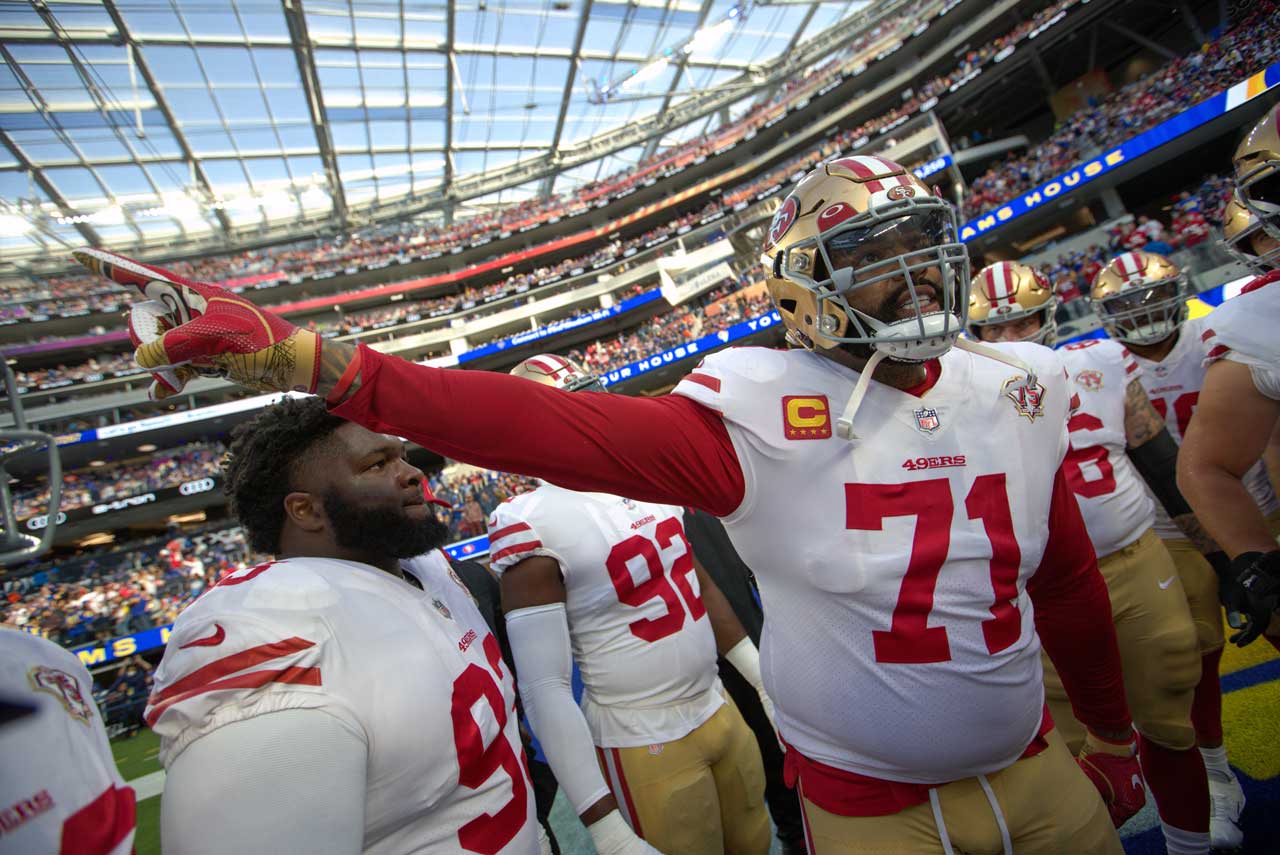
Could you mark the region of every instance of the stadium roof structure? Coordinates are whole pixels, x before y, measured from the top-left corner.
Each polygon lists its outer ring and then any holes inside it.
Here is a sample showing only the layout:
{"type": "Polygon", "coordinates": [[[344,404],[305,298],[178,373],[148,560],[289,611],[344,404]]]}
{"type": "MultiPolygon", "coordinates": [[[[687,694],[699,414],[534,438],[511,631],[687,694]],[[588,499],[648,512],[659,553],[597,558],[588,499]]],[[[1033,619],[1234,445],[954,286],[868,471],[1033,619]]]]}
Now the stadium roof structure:
{"type": "Polygon", "coordinates": [[[64,247],[86,243],[136,251],[178,247],[204,252],[351,228],[425,212],[442,220],[557,193],[622,171],[663,147],[680,144],[741,116],[753,103],[845,43],[850,35],[904,3],[859,0],[118,0],[0,1],[0,257],[9,263],[63,254],[64,247]]]}

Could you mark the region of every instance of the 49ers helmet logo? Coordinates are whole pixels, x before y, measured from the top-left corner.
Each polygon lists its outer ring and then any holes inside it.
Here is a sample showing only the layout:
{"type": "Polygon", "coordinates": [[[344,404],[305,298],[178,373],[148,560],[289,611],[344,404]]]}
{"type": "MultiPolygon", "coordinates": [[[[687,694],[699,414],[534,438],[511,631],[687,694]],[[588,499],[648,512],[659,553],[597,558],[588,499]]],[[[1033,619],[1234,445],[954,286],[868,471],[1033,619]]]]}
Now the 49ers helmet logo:
{"type": "Polygon", "coordinates": [[[887,189],[886,194],[889,200],[899,200],[912,197],[916,194],[915,188],[906,184],[898,184],[887,189]]]}
{"type": "Polygon", "coordinates": [[[789,230],[796,220],[798,209],[798,202],[795,196],[789,196],[776,213],[770,227],[768,236],[770,245],[776,244],[789,230]]]}

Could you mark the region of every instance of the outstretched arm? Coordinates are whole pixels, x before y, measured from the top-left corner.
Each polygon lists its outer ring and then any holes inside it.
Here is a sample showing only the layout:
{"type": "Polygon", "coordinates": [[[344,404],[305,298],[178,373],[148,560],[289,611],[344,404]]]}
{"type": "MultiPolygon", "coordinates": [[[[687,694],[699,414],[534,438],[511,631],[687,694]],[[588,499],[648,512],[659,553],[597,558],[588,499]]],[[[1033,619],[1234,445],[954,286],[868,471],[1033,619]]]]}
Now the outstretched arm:
{"type": "Polygon", "coordinates": [[[698,507],[718,516],[728,515],[741,503],[745,488],[742,470],[723,421],[718,414],[683,396],[639,398],[607,393],[567,392],[493,372],[442,369],[414,364],[360,345],[357,391],[337,389],[328,395],[333,413],[374,430],[406,437],[447,457],[490,469],[537,476],[572,490],[607,492],[645,501],[698,507]]]}
{"type": "Polygon", "coordinates": [[[153,396],[175,395],[198,370],[258,390],[307,392],[322,395],[336,414],[374,429],[410,438],[452,458],[497,470],[540,476],[571,489],[605,491],[642,500],[698,507],[723,516],[738,507],[745,491],[742,471],[723,421],[717,414],[681,396],[641,399],[596,393],[567,393],[488,372],[443,370],[412,364],[365,347],[324,340],[228,290],[99,249],[74,252],[80,263],[118,283],[135,289],[148,301],[137,305],[129,323],[137,364],[156,375],[153,396]]]}

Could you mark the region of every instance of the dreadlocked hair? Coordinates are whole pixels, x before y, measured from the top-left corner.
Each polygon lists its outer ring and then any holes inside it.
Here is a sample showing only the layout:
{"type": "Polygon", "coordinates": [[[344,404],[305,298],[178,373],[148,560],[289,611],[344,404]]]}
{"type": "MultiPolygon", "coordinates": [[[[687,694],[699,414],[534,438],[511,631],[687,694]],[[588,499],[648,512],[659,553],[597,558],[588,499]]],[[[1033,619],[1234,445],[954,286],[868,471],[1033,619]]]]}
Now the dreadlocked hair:
{"type": "Polygon", "coordinates": [[[266,408],[250,421],[237,426],[232,432],[229,453],[223,458],[224,490],[229,498],[231,509],[247,533],[250,546],[257,551],[273,554],[279,553],[279,543],[285,519],[284,499],[293,490],[294,467],[314,445],[326,439],[347,421],[329,413],[321,397],[285,398],[279,403],[266,408]]]}

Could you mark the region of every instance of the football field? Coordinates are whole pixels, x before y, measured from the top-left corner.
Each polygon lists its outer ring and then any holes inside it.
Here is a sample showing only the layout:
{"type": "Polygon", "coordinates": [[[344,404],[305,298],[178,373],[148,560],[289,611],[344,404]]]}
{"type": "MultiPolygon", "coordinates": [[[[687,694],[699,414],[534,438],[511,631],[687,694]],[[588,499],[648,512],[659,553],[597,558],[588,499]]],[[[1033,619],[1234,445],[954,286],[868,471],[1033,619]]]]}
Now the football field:
{"type": "MultiPolygon", "coordinates": [[[[1242,651],[1229,644],[1222,659],[1224,725],[1228,752],[1248,799],[1243,818],[1247,853],[1273,855],[1280,852],[1280,654],[1263,639],[1242,651]]],[[[139,791],[136,855],[157,855],[161,852],[159,826],[163,777],[157,757],[159,739],[147,729],[134,738],[113,742],[113,749],[120,772],[139,791]]],[[[1165,851],[1156,815],[1150,805],[1122,829],[1127,855],[1156,855],[1165,851]]],[[[584,829],[559,797],[551,819],[565,855],[591,855],[595,852],[584,829]]]]}

